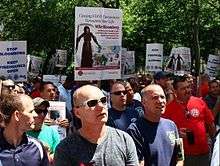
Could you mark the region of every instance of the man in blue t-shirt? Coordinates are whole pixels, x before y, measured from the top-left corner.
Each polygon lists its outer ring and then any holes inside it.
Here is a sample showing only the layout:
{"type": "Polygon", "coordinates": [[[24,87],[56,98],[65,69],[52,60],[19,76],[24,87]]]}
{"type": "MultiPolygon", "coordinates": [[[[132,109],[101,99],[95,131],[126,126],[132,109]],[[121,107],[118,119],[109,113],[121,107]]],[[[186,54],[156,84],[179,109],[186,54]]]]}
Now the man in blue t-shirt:
{"type": "Polygon", "coordinates": [[[139,118],[140,114],[139,112],[132,109],[132,107],[126,107],[127,97],[127,92],[125,89],[124,83],[119,81],[117,81],[112,85],[111,92],[111,108],[108,109],[108,110],[109,115],[107,125],[121,130],[126,131],[129,125],[137,119],[139,118]]]}
{"type": "MultiPolygon", "coordinates": [[[[180,146],[177,146],[176,142],[179,141],[178,131],[176,125],[172,121],[165,119],[161,118],[161,113],[165,111],[166,99],[163,89],[159,85],[153,84],[148,86],[142,90],[142,103],[144,107],[144,116],[136,121],[136,122],[131,124],[127,130],[127,131],[132,137],[135,143],[139,159],[140,165],[147,166],[151,165],[158,166],[171,166],[176,165],[178,160],[184,159],[180,152],[181,152],[180,146]]],[[[178,164],[183,164],[181,163],[178,162],[178,164]]]]}

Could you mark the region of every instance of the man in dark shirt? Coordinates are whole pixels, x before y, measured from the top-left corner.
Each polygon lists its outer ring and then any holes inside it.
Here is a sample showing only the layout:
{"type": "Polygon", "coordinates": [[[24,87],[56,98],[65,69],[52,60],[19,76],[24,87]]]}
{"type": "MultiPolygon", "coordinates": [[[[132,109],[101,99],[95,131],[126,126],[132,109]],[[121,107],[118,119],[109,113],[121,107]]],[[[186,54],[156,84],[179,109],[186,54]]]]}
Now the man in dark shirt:
{"type": "Polygon", "coordinates": [[[161,114],[164,112],[166,103],[166,98],[162,88],[158,85],[153,84],[148,86],[142,90],[142,102],[144,106],[144,116],[135,122],[130,125],[127,131],[132,137],[134,141],[136,146],[140,164],[142,166],[152,166],[150,165],[159,166],[172,166],[176,165],[177,159],[177,152],[182,152],[177,150],[176,142],[179,138],[178,131],[176,125],[170,120],[161,118],[161,114]]]}
{"type": "Polygon", "coordinates": [[[2,100],[0,105],[1,115],[5,125],[3,129],[1,130],[0,135],[0,165],[15,166],[46,166],[49,164],[47,154],[43,148],[42,144],[35,139],[27,136],[25,132],[34,128],[35,124],[34,123],[34,118],[36,114],[34,110],[34,106],[32,100],[29,96],[21,94],[23,95],[13,95],[7,96],[2,100]]]}
{"type": "Polygon", "coordinates": [[[108,109],[109,116],[108,119],[107,125],[121,130],[126,131],[128,126],[137,119],[139,118],[140,114],[136,111],[131,108],[126,106],[127,98],[127,92],[125,89],[124,83],[119,81],[117,81],[112,85],[111,92],[111,108],[108,109]]]}

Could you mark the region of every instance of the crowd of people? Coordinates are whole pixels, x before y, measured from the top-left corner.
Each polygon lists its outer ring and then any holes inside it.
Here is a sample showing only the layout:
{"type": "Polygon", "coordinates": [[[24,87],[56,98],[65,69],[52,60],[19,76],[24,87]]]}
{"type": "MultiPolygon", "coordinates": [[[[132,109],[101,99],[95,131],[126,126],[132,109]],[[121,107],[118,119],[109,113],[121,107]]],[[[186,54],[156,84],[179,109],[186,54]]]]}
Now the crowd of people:
{"type": "Polygon", "coordinates": [[[220,136],[219,132],[220,124],[220,81],[216,79],[211,80],[205,75],[201,77],[201,81],[197,89],[196,79],[192,75],[188,74],[181,76],[174,76],[166,72],[161,71],[151,75],[142,75],[125,80],[83,81],[75,81],[72,75],[68,76],[64,82],[60,83],[56,86],[53,82],[45,82],[39,77],[34,78],[29,82],[17,83],[11,80],[5,79],[0,79],[0,165],[7,166],[67,166],[71,165],[78,166],[121,166],[125,165],[134,166],[210,166],[220,166],[220,136]],[[49,116],[50,112],[50,101],[56,101],[65,102],[66,109],[65,113],[66,117],[62,118],[54,119],[49,116]],[[67,136],[63,139],[57,129],[53,125],[59,126],[65,129],[67,136]]]}

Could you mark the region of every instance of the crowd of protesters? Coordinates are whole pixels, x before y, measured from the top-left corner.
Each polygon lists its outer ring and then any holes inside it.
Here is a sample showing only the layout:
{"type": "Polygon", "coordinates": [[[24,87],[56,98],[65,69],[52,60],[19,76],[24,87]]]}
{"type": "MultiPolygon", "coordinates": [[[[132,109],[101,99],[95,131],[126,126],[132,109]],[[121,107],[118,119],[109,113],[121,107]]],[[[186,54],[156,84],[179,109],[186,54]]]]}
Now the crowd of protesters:
{"type": "Polygon", "coordinates": [[[28,82],[19,83],[6,79],[0,79],[0,166],[44,166],[48,165],[63,166],[103,166],[107,165],[116,166],[128,165],[133,166],[172,166],[176,165],[181,166],[220,166],[220,136],[219,132],[220,124],[220,81],[216,79],[211,79],[206,75],[201,76],[201,80],[199,84],[196,83],[196,79],[190,74],[186,74],[182,76],[174,76],[169,73],[161,71],[154,74],[140,75],[136,77],[125,80],[81,81],[75,81],[72,75],[68,76],[64,82],[60,82],[57,86],[52,82],[44,82],[41,77],[37,77],[28,82]],[[56,125],[66,129],[67,137],[62,140],[57,130],[53,126],[55,120],[46,115],[49,113],[50,101],[58,101],[65,102],[66,108],[66,118],[56,120],[56,125]]]}

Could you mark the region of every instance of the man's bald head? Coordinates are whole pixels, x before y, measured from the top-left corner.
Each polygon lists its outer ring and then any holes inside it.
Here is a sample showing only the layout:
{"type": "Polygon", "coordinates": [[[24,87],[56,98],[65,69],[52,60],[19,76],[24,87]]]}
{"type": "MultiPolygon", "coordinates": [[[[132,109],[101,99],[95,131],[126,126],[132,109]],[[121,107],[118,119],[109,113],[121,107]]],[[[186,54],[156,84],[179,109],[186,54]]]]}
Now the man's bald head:
{"type": "Polygon", "coordinates": [[[88,100],[90,96],[95,94],[96,95],[103,95],[103,93],[98,87],[90,85],[85,85],[79,88],[74,92],[73,97],[74,106],[76,107],[80,105],[86,100],[88,100]]]}
{"type": "Polygon", "coordinates": [[[141,94],[142,98],[146,97],[147,96],[156,90],[162,90],[163,91],[162,87],[160,85],[156,84],[151,84],[149,85],[143,89],[142,88],[141,94]]]}

